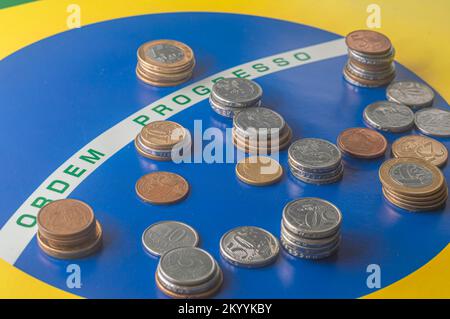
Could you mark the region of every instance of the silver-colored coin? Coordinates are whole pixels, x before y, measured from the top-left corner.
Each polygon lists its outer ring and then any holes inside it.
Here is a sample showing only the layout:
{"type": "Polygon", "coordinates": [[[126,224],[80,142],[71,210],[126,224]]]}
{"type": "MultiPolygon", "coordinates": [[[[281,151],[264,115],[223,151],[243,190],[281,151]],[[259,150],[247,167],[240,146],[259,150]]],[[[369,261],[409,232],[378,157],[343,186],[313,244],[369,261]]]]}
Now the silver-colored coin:
{"type": "Polygon", "coordinates": [[[338,174],[333,177],[327,178],[309,178],[301,174],[299,174],[290,167],[290,170],[293,176],[297,179],[305,183],[318,185],[322,185],[329,184],[337,182],[341,180],[343,176],[343,170],[338,174]]]}
{"type": "Polygon", "coordinates": [[[289,241],[295,245],[304,248],[324,249],[329,248],[335,245],[335,243],[340,240],[341,235],[339,230],[334,234],[330,235],[329,237],[313,239],[303,238],[289,231],[284,224],[282,220],[281,227],[281,235],[285,237],[289,241]]]}
{"type": "Polygon", "coordinates": [[[323,252],[319,253],[308,253],[302,250],[297,249],[289,244],[284,238],[281,238],[280,243],[281,241],[281,245],[287,253],[295,257],[306,259],[310,259],[314,260],[327,258],[328,257],[334,254],[338,251],[340,245],[339,243],[333,248],[323,252]]]}
{"type": "Polygon", "coordinates": [[[233,118],[233,123],[235,130],[239,132],[239,135],[248,137],[256,134],[261,135],[269,135],[280,134],[285,127],[285,122],[282,116],[276,112],[268,108],[264,107],[251,107],[244,110],[236,114],[233,118]]]}
{"type": "Polygon", "coordinates": [[[400,185],[407,187],[416,188],[420,188],[428,186],[433,183],[433,174],[427,167],[414,163],[398,163],[390,168],[389,172],[389,176],[396,182],[400,185]]]}
{"type": "Polygon", "coordinates": [[[406,105],[414,109],[417,109],[430,106],[432,105],[434,98],[434,93],[432,89],[426,85],[422,83],[411,81],[403,81],[399,82],[395,82],[389,85],[386,90],[386,96],[388,100],[394,102],[406,105]]]}
{"type": "MultiPolygon", "coordinates": [[[[240,107],[234,107],[221,105],[218,101],[217,102],[212,94],[211,94],[209,98],[209,102],[211,107],[214,111],[220,115],[230,118],[233,118],[234,115],[241,111],[245,109],[246,108],[240,107]]],[[[258,107],[261,105],[261,101],[259,101],[254,104],[255,105],[251,105],[251,107],[258,107]]]]}
{"type": "Polygon", "coordinates": [[[261,99],[262,95],[262,88],[254,81],[242,78],[225,78],[215,83],[212,88],[212,95],[214,95],[214,98],[222,104],[227,106],[238,107],[243,107],[251,105],[257,102],[261,99]]]}
{"type": "Polygon", "coordinates": [[[163,43],[149,47],[145,53],[147,57],[156,61],[167,64],[172,64],[182,60],[184,57],[184,53],[182,49],[175,46],[171,44],[163,43]]]}
{"type": "Polygon", "coordinates": [[[410,108],[404,105],[388,101],[381,101],[370,104],[366,107],[363,114],[364,119],[368,125],[383,131],[398,132],[403,132],[411,129],[414,124],[414,113],[410,108]]]}
{"type": "Polygon", "coordinates": [[[340,165],[342,159],[342,155],[339,149],[332,143],[322,139],[314,138],[304,138],[296,141],[289,146],[288,153],[289,159],[298,167],[314,172],[319,172],[325,170],[336,168],[340,165]]]}
{"type": "Polygon", "coordinates": [[[370,71],[364,70],[350,62],[348,62],[346,67],[349,72],[359,78],[371,81],[379,81],[384,80],[388,78],[391,78],[395,72],[395,68],[393,64],[391,64],[386,70],[379,72],[381,71],[370,71]]]}
{"type": "Polygon", "coordinates": [[[175,221],[163,221],[151,225],[143,232],[142,239],[143,245],[148,252],[156,256],[160,256],[173,249],[181,247],[196,247],[199,241],[199,237],[196,231],[191,227],[183,223],[175,221]]]}
{"type": "Polygon", "coordinates": [[[317,198],[301,198],[288,203],[283,210],[283,222],[287,229],[298,236],[311,239],[328,237],[337,232],[340,228],[342,220],[342,215],[339,209],[334,205],[327,201],[317,198]]]}
{"type": "Polygon", "coordinates": [[[254,226],[243,226],[231,230],[222,236],[220,243],[220,251],[223,257],[232,264],[245,267],[261,267],[269,264],[275,261],[279,253],[279,244],[277,239],[272,234],[265,230],[254,226]]]}
{"type": "Polygon", "coordinates": [[[169,251],[162,256],[159,262],[160,274],[168,281],[176,285],[185,286],[193,286],[202,284],[210,280],[214,275],[216,264],[216,262],[212,256],[207,252],[199,248],[193,247],[180,247],[169,251]]]}
{"type": "Polygon", "coordinates": [[[341,240],[341,235],[339,234],[334,242],[333,242],[328,245],[321,247],[305,247],[297,244],[293,241],[290,240],[286,235],[287,234],[282,233],[280,239],[284,241],[292,248],[302,253],[302,254],[311,255],[315,255],[324,253],[334,249],[340,244],[341,240]]]}
{"type": "Polygon", "coordinates": [[[385,65],[390,63],[393,62],[395,55],[395,50],[392,46],[391,48],[392,49],[385,54],[381,55],[369,55],[349,49],[348,51],[349,55],[349,58],[353,59],[361,63],[369,65],[385,65]]]}
{"type": "Polygon", "coordinates": [[[446,110],[438,108],[431,108],[418,111],[415,115],[415,124],[418,129],[423,133],[427,135],[437,136],[442,137],[450,137],[450,112],[446,110]]]}

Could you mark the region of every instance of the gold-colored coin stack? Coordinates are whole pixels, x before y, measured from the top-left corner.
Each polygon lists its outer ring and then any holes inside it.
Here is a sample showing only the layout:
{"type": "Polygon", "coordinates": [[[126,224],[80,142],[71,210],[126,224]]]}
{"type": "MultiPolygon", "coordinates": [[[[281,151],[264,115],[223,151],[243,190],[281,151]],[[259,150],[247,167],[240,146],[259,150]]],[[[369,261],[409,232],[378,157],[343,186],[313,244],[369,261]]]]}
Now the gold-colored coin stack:
{"type": "Polygon", "coordinates": [[[191,48],[180,42],[172,40],[156,40],[144,44],[140,46],[137,52],[138,64],[137,62],[136,73],[139,79],[148,84],[161,87],[176,86],[190,79],[195,65],[195,61],[194,54],[191,48]]]}
{"type": "Polygon", "coordinates": [[[37,237],[40,248],[48,255],[60,259],[75,259],[82,258],[91,254],[98,250],[101,246],[102,242],[102,229],[100,224],[96,219],[93,211],[91,207],[82,201],[71,199],[65,199],[52,202],[43,207],[39,212],[37,217],[38,227],[37,237]]]}
{"type": "Polygon", "coordinates": [[[437,167],[423,160],[415,158],[395,158],[384,162],[380,168],[379,173],[379,177],[382,184],[382,190],[385,197],[389,202],[396,206],[409,211],[430,211],[439,209],[445,205],[448,195],[448,190],[444,175],[437,167]]]}

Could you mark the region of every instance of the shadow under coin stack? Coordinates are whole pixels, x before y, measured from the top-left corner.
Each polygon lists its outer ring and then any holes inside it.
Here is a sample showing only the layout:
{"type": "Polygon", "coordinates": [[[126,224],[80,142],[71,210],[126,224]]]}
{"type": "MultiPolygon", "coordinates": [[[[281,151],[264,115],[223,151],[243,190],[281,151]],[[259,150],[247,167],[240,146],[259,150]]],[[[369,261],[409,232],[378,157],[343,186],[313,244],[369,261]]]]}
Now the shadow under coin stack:
{"type": "Polygon", "coordinates": [[[380,168],[379,173],[379,177],[382,184],[382,190],[385,197],[389,202],[396,206],[409,211],[427,211],[436,210],[444,206],[448,196],[448,190],[444,175],[437,167],[423,160],[412,158],[395,158],[384,162],[380,168]]]}
{"type": "Polygon", "coordinates": [[[290,170],[294,177],[306,183],[317,184],[327,184],[337,182],[343,177],[344,167],[342,163],[342,155],[339,149],[334,144],[322,139],[312,138],[303,138],[305,139],[300,139],[291,144],[288,150],[288,161],[290,170]]]}
{"type": "Polygon", "coordinates": [[[354,85],[364,87],[377,87],[389,84],[395,77],[395,69],[394,62],[395,51],[389,39],[384,35],[375,31],[367,30],[357,30],[347,35],[346,39],[346,43],[348,47],[348,61],[343,71],[344,77],[348,82],[354,85]]]}
{"type": "Polygon", "coordinates": [[[283,211],[281,226],[281,245],[290,255],[301,258],[310,259],[320,259],[325,258],[337,252],[341,241],[341,231],[342,215],[339,209],[329,202],[318,198],[303,198],[292,201],[286,205],[283,211]]]}
{"type": "Polygon", "coordinates": [[[191,48],[180,42],[172,40],[158,40],[149,42],[140,46],[137,52],[138,61],[136,69],[136,73],[139,79],[148,84],[161,87],[175,86],[184,82],[190,79],[195,65],[195,61],[194,54],[191,48]]]}
{"type": "Polygon", "coordinates": [[[177,123],[169,121],[154,121],[142,128],[141,132],[135,137],[135,146],[137,150],[142,156],[159,161],[167,161],[172,159],[172,155],[174,151],[180,158],[183,154],[183,150],[189,150],[191,145],[191,137],[189,131],[177,123]]]}
{"type": "Polygon", "coordinates": [[[252,107],[244,110],[236,114],[233,119],[233,142],[237,148],[247,153],[260,154],[270,154],[286,148],[290,143],[292,136],[292,131],[281,115],[270,109],[263,107],[252,107]]]}
{"type": "Polygon", "coordinates": [[[102,229],[100,224],[95,218],[92,208],[88,205],[78,200],[70,199],[65,199],[52,202],[43,207],[39,212],[37,217],[38,229],[37,237],[39,246],[47,255],[61,259],[78,259],[90,255],[99,249],[102,243],[102,229]]]}
{"type": "Polygon", "coordinates": [[[232,118],[234,114],[247,108],[260,106],[263,90],[256,82],[242,78],[225,78],[215,83],[212,88],[209,100],[212,109],[219,114],[226,117],[232,118]]]}
{"type": "Polygon", "coordinates": [[[207,252],[199,248],[191,247],[181,247],[170,250],[162,256],[158,264],[156,274],[156,282],[159,289],[166,295],[177,298],[205,298],[215,293],[220,287],[223,281],[223,276],[222,271],[214,258],[207,252]]]}

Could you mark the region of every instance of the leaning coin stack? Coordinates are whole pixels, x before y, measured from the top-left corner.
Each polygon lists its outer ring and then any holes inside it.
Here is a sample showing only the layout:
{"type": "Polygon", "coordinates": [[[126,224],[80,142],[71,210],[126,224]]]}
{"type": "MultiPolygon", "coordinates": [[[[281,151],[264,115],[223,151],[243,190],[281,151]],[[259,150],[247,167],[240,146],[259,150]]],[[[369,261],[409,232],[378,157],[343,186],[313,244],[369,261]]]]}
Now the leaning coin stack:
{"type": "Polygon", "coordinates": [[[172,40],[158,40],[145,43],[138,48],[137,55],[138,61],[136,69],[136,73],[139,79],[148,84],[162,87],[171,86],[175,86],[184,82],[191,78],[195,63],[194,54],[191,48],[180,42],[172,40]]]}
{"type": "Polygon", "coordinates": [[[298,179],[306,183],[317,184],[327,184],[337,182],[342,178],[344,170],[341,151],[332,143],[322,139],[312,138],[303,138],[305,139],[300,139],[291,144],[288,150],[288,161],[291,173],[298,179]]]}
{"type": "Polygon", "coordinates": [[[346,39],[346,43],[348,47],[348,61],[343,71],[344,77],[348,82],[354,85],[364,87],[377,87],[389,84],[395,77],[395,72],[394,59],[395,51],[389,39],[384,35],[375,31],[367,30],[358,30],[347,35],[346,39]]]}
{"type": "Polygon", "coordinates": [[[327,201],[317,198],[302,198],[290,202],[284,207],[281,225],[281,245],[289,254],[298,257],[308,259],[318,259],[325,258],[337,252],[341,241],[341,231],[342,215],[339,209],[334,205],[327,201]]]}
{"type": "Polygon", "coordinates": [[[246,108],[260,106],[262,94],[263,92],[261,87],[256,82],[243,78],[226,78],[217,82],[213,85],[209,100],[212,109],[217,113],[223,116],[231,118],[236,113],[246,108]]]}
{"type": "Polygon", "coordinates": [[[207,252],[199,248],[193,247],[181,247],[170,250],[162,256],[158,264],[155,277],[158,288],[165,294],[171,297],[180,298],[205,298],[215,293],[221,286],[223,279],[223,275],[219,265],[213,257],[207,252]]]}
{"type": "Polygon", "coordinates": [[[182,156],[184,150],[189,150],[191,145],[191,137],[189,131],[179,124],[171,121],[156,121],[150,123],[143,127],[140,133],[136,137],[134,142],[137,150],[142,156],[152,159],[162,161],[171,160],[174,151],[177,155],[182,156]]]}
{"type": "Polygon", "coordinates": [[[102,241],[102,229],[100,224],[95,218],[94,213],[91,207],[82,201],[71,199],[64,199],[52,202],[43,207],[39,212],[37,217],[38,229],[37,237],[39,246],[47,255],[61,259],[75,259],[82,258],[93,253],[100,248],[102,241]]]}
{"type": "Polygon", "coordinates": [[[380,168],[379,173],[379,177],[382,184],[382,191],[386,199],[394,205],[409,211],[427,211],[436,210],[444,206],[448,196],[448,190],[445,178],[440,170],[435,166],[423,160],[414,158],[395,158],[384,162],[380,168]]]}
{"type": "Polygon", "coordinates": [[[252,107],[244,110],[236,114],[233,118],[233,143],[244,152],[256,154],[270,154],[285,148],[289,145],[292,137],[292,132],[290,128],[286,123],[282,116],[273,110],[263,107],[252,107]]]}

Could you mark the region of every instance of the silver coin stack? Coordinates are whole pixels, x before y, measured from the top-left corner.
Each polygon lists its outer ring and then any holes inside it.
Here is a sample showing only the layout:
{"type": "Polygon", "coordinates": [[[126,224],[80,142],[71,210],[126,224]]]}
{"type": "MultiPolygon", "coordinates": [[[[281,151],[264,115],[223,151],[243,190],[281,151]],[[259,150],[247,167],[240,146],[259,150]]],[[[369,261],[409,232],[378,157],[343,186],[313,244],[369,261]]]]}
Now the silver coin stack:
{"type": "Polygon", "coordinates": [[[262,89],[256,82],[242,78],[226,78],[221,80],[220,80],[213,85],[209,100],[212,109],[219,114],[226,117],[232,118],[234,114],[248,107],[256,107],[261,105],[262,89]]]}
{"type": "Polygon", "coordinates": [[[294,177],[306,183],[317,184],[327,184],[337,182],[342,178],[344,171],[344,167],[342,163],[342,154],[335,144],[322,139],[314,138],[303,138],[292,143],[288,150],[288,162],[290,170],[294,177]]]}
{"type": "Polygon", "coordinates": [[[422,83],[411,81],[401,81],[397,82],[394,82],[389,85],[386,90],[386,96],[389,101],[408,106],[410,108],[414,111],[417,111],[424,108],[431,107],[433,103],[435,95],[432,89],[426,85],[422,83]]]}
{"type": "Polygon", "coordinates": [[[290,143],[292,136],[292,131],[280,114],[268,108],[262,107],[252,107],[244,110],[236,114],[233,118],[233,143],[240,149],[248,153],[261,154],[268,154],[286,148],[290,143]]]}
{"type": "Polygon", "coordinates": [[[283,211],[281,226],[281,245],[290,255],[301,258],[310,259],[321,259],[333,255],[339,248],[341,240],[341,231],[342,215],[339,209],[334,205],[327,201],[317,198],[303,198],[292,201],[286,205],[283,211]]]}
{"type": "Polygon", "coordinates": [[[180,247],[169,251],[162,256],[158,264],[156,274],[156,282],[160,290],[166,295],[177,298],[205,298],[215,293],[220,287],[223,281],[223,275],[221,270],[215,259],[207,252],[199,248],[193,247],[180,247]]]}

